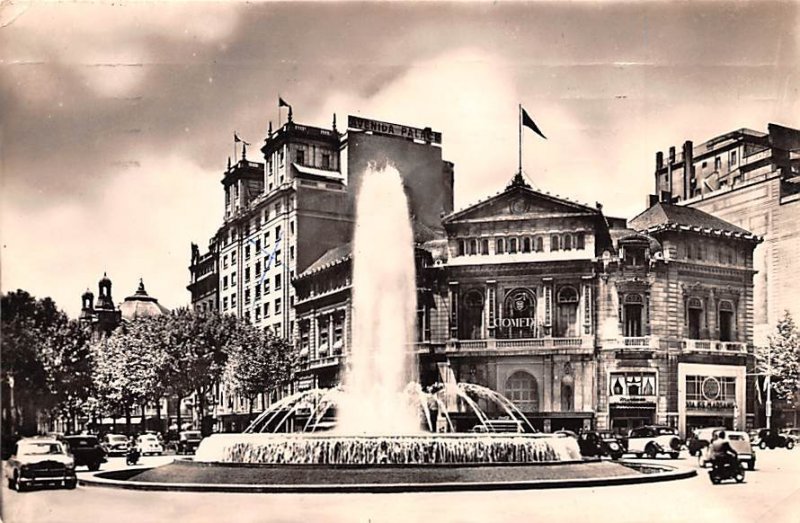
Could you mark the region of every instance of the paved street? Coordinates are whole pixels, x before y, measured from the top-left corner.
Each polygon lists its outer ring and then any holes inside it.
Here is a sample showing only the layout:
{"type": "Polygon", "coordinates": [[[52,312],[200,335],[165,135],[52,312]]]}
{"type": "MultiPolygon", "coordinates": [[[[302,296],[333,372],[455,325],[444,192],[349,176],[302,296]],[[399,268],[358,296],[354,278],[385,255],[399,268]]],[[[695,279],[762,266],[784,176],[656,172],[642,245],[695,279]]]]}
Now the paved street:
{"type": "MultiPolygon", "coordinates": [[[[170,521],[216,522],[231,521],[242,523],[259,521],[348,522],[462,522],[541,521],[681,522],[694,521],[796,523],[800,512],[800,450],[774,449],[759,452],[757,471],[747,472],[746,483],[713,486],[704,470],[695,478],[673,482],[589,489],[568,489],[535,491],[389,494],[304,495],[286,494],[220,494],[145,492],[83,487],[73,490],[43,490],[20,494],[3,487],[3,522],[52,523],[92,522],[135,523],[170,521]]],[[[104,469],[124,467],[123,458],[112,458],[104,469]]],[[[695,460],[684,453],[676,463],[696,467],[695,460]]],[[[168,457],[146,457],[143,464],[154,464],[172,459],[168,457]]]]}

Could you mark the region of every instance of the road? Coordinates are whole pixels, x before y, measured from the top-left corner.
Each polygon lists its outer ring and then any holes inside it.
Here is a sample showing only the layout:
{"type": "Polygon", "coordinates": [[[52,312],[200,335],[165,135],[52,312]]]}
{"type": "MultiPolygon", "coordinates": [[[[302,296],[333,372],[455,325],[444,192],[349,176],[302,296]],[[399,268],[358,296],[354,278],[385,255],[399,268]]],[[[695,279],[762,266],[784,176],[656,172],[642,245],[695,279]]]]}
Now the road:
{"type": "MultiPolygon", "coordinates": [[[[248,494],[145,492],[80,486],[72,491],[52,489],[20,493],[9,491],[3,481],[2,496],[3,521],[10,523],[48,523],[109,522],[114,523],[187,522],[319,522],[410,523],[478,522],[482,523],[531,521],[640,523],[673,522],[760,522],[779,523],[800,521],[800,450],[775,449],[758,452],[757,471],[747,472],[745,484],[711,485],[705,470],[692,479],[661,483],[597,488],[517,491],[387,494],[248,494]]],[[[696,462],[685,451],[677,461],[659,460],[696,468],[696,462]]],[[[142,464],[154,465],[168,461],[172,457],[146,457],[142,464]]],[[[124,467],[124,458],[112,458],[104,469],[124,467]]]]}

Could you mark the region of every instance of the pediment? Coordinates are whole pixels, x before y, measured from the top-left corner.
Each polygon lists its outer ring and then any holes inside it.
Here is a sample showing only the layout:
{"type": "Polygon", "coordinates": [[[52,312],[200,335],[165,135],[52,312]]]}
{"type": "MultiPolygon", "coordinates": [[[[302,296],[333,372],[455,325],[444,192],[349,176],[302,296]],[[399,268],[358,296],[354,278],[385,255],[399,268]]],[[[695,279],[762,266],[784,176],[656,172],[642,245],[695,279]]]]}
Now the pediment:
{"type": "Polygon", "coordinates": [[[532,219],[550,217],[582,216],[599,214],[598,210],[578,203],[537,191],[525,186],[512,186],[501,193],[450,215],[445,219],[445,223],[455,223],[465,221],[472,221],[514,219],[532,219]]]}

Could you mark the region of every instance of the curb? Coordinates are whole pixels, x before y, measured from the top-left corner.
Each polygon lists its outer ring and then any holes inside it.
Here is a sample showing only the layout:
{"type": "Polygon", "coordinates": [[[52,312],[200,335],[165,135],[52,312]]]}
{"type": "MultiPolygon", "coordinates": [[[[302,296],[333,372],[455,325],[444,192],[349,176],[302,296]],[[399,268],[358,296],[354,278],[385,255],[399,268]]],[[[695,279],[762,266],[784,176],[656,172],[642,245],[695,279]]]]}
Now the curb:
{"type": "MultiPolygon", "coordinates": [[[[689,478],[697,475],[697,470],[663,466],[659,466],[664,472],[611,477],[524,481],[413,483],[385,484],[304,484],[300,485],[278,484],[212,484],[190,483],[162,483],[135,481],[102,477],[115,472],[97,472],[89,478],[79,478],[78,482],[81,486],[146,491],[195,492],[249,493],[385,493],[514,490],[531,490],[565,488],[579,488],[624,485],[670,481],[689,478]]],[[[125,469],[129,477],[150,468],[125,469]]]]}

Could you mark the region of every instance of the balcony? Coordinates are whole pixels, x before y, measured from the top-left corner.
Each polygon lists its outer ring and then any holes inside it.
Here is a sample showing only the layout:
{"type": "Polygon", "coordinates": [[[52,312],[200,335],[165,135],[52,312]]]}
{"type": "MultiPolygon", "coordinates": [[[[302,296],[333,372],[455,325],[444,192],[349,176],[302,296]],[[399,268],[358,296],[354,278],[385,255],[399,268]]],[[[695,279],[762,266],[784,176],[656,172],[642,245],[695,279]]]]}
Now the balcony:
{"type": "Polygon", "coordinates": [[[742,342],[729,342],[714,340],[707,340],[685,339],[683,342],[683,350],[687,352],[720,353],[747,354],[747,345],[742,342]]]}
{"type": "Polygon", "coordinates": [[[297,366],[297,371],[310,371],[333,366],[338,366],[340,361],[341,355],[335,354],[312,359],[300,361],[297,366]]]}
{"type": "Polygon", "coordinates": [[[454,340],[448,341],[445,349],[447,354],[492,355],[502,354],[507,355],[536,352],[586,352],[591,353],[594,349],[593,337],[579,337],[559,338],[546,337],[542,338],[492,339],[468,340],[454,340]]]}
{"type": "Polygon", "coordinates": [[[660,341],[658,337],[650,336],[644,336],[640,337],[623,337],[612,339],[607,339],[603,340],[603,348],[617,350],[622,349],[631,351],[632,350],[651,351],[659,348],[660,344],[660,341]]]}

